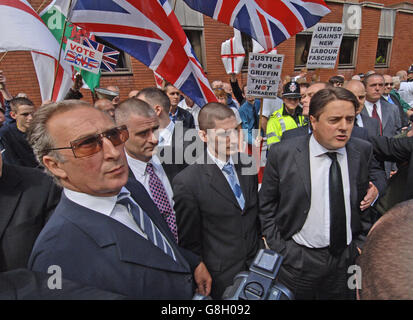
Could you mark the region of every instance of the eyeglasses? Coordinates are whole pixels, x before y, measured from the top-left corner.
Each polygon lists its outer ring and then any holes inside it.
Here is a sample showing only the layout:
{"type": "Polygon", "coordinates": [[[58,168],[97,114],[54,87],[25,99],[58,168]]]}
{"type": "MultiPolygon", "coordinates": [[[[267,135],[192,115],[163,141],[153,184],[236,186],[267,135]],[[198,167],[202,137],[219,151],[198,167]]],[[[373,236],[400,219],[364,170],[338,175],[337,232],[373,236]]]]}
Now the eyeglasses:
{"type": "Polygon", "coordinates": [[[103,143],[102,139],[105,138],[109,139],[113,146],[117,146],[127,141],[129,137],[128,128],[127,130],[126,124],[122,126],[116,127],[108,130],[101,133],[81,138],[70,142],[71,147],[66,147],[47,149],[43,151],[61,150],[66,149],[71,149],[73,153],[76,158],[80,158],[92,155],[101,151],[103,143]]]}
{"type": "Polygon", "coordinates": [[[393,82],[391,83],[385,83],[385,86],[390,86],[388,85],[393,86],[393,82]]]}

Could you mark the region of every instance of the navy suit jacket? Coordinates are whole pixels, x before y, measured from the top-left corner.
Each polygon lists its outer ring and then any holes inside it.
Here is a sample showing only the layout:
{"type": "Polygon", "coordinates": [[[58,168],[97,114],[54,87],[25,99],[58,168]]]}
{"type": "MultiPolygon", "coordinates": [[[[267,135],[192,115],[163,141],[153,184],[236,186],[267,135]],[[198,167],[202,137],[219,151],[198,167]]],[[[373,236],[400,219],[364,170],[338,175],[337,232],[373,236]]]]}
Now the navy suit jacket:
{"type": "Polygon", "coordinates": [[[179,248],[174,241],[173,237],[158,210],[142,185],[135,180],[130,179],[125,187],[131,192],[131,196],[150,217],[160,230],[168,239],[174,250],[177,260],[175,261],[152,243],[121,223],[107,216],[74,203],[63,194],[55,213],[42,231],[35,243],[28,265],[33,271],[46,272],[50,265],[57,265],[61,268],[63,277],[81,284],[120,294],[137,299],[191,299],[193,295],[193,288],[192,271],[200,261],[199,257],[186,250],[179,248]]]}

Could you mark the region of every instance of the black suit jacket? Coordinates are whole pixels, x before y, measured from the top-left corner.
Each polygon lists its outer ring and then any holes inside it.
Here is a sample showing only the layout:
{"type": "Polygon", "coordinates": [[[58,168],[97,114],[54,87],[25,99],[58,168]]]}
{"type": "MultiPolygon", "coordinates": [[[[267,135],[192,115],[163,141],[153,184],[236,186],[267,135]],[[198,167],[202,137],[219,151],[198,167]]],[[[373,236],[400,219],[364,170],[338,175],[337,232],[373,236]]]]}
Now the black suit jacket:
{"type": "Polygon", "coordinates": [[[125,297],[120,295],[108,292],[91,287],[84,286],[74,282],[62,278],[61,287],[60,289],[49,289],[49,279],[52,275],[51,274],[34,272],[26,269],[19,268],[11,271],[0,273],[0,300],[114,300],[125,299],[125,297]]]}
{"type": "Polygon", "coordinates": [[[55,185],[52,179],[38,169],[3,164],[3,172],[0,181],[0,271],[6,271],[14,269],[26,267],[34,242],[60,200],[61,189],[55,185]]]}
{"type": "Polygon", "coordinates": [[[255,255],[259,246],[259,240],[257,176],[255,166],[250,157],[240,154],[240,161],[234,161],[236,170],[245,200],[244,210],[241,209],[233,192],[224,175],[212,159],[206,156],[201,157],[196,164],[189,166],[175,177],[173,184],[175,210],[177,219],[179,244],[201,256],[213,278],[211,296],[215,299],[220,299],[226,287],[232,284],[234,276],[239,272],[247,269],[255,255]]]}
{"type": "Polygon", "coordinates": [[[195,129],[195,122],[193,117],[191,113],[186,110],[179,107],[177,107],[177,112],[178,112],[177,116],[176,121],[180,121],[182,122],[184,127],[190,129],[195,129]]]}
{"type": "Polygon", "coordinates": [[[413,198],[413,137],[394,138],[390,138],[381,136],[372,138],[372,142],[376,158],[382,161],[390,161],[399,163],[403,163],[408,162],[407,176],[406,185],[402,188],[404,189],[403,194],[401,200],[403,201],[408,200],[413,198]]]}
{"type": "Polygon", "coordinates": [[[360,114],[363,122],[363,127],[366,131],[367,130],[369,138],[376,136],[380,136],[380,124],[378,120],[374,118],[372,118],[367,115],[363,113],[360,114]]]}
{"type": "Polygon", "coordinates": [[[203,150],[203,143],[200,144],[195,128],[192,132],[184,127],[178,122],[175,125],[172,135],[171,145],[167,146],[158,146],[156,149],[156,153],[171,184],[175,176],[189,165],[195,162],[198,154],[203,150]]]}
{"type": "Polygon", "coordinates": [[[173,237],[159,211],[141,184],[133,179],[129,179],[126,187],[131,192],[131,196],[148,215],[173,247],[177,260],[176,262],[150,241],[145,239],[129,228],[116,220],[102,214],[79,205],[71,201],[63,194],[54,214],[37,239],[29,261],[29,269],[40,272],[47,272],[49,265],[57,265],[61,267],[62,273],[66,279],[75,281],[81,284],[120,294],[137,299],[191,299],[193,292],[192,272],[200,261],[199,257],[188,251],[177,246],[173,237]]]}
{"type": "MultiPolygon", "coordinates": [[[[301,230],[306,220],[311,204],[311,178],[309,158],[309,145],[310,135],[297,137],[274,145],[269,152],[261,189],[259,194],[260,212],[260,217],[262,228],[262,232],[265,237],[270,248],[281,254],[285,252],[286,246],[285,241],[291,239],[294,234],[301,230]]],[[[370,215],[360,210],[360,202],[364,198],[369,182],[368,167],[373,155],[371,143],[353,137],[348,142],[346,146],[350,187],[351,223],[352,239],[360,247],[371,226],[370,215]]],[[[285,263],[290,263],[287,256],[285,263]]]]}
{"type": "MultiPolygon", "coordinates": [[[[386,174],[384,170],[384,163],[380,162],[373,156],[369,169],[369,173],[370,181],[375,185],[379,192],[379,195],[383,195],[385,193],[387,184],[386,174]]],[[[308,129],[308,125],[300,127],[290,130],[285,131],[282,136],[281,141],[296,137],[301,136],[309,135],[308,129]]],[[[370,137],[366,129],[367,128],[354,126],[352,131],[351,138],[358,138],[369,142],[370,137]]],[[[372,118],[368,118],[373,121],[373,123],[377,122],[379,133],[380,131],[379,124],[377,120],[372,118]]]]}

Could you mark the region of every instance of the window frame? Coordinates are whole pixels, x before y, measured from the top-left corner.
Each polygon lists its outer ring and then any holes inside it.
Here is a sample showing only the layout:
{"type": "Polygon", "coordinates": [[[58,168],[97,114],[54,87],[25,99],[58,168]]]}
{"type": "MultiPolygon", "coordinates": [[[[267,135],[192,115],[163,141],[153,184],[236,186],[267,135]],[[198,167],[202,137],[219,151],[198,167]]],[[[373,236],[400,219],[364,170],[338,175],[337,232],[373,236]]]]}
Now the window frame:
{"type": "Polygon", "coordinates": [[[375,68],[389,68],[391,56],[393,42],[393,38],[391,37],[379,36],[378,39],[376,52],[375,63],[375,68]],[[381,39],[384,40],[389,40],[389,41],[387,45],[386,62],[382,64],[378,64],[377,61],[377,57],[379,42],[381,39]]]}

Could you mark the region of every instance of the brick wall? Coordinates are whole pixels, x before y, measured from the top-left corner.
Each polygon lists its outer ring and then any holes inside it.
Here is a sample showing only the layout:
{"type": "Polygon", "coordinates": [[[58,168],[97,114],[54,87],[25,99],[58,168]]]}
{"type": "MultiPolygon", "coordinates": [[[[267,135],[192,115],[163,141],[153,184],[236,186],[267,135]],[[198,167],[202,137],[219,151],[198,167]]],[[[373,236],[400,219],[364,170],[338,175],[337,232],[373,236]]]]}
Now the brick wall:
{"type": "MultiPolygon", "coordinates": [[[[342,74],[349,78],[355,74],[374,69],[374,65],[377,45],[377,34],[379,29],[380,15],[380,9],[368,7],[362,7],[362,28],[359,39],[356,68],[343,69],[325,70],[318,71],[322,80],[327,80],[331,75],[342,74]]],[[[14,95],[20,92],[25,92],[37,105],[41,103],[40,93],[30,53],[26,52],[9,52],[0,63],[0,68],[6,76],[10,92],[14,95]]],[[[229,77],[226,73],[220,57],[221,43],[233,36],[233,29],[208,17],[204,17],[204,37],[206,64],[206,71],[210,81],[218,79],[228,81],[229,77]]],[[[402,68],[406,70],[412,62],[413,42],[411,38],[410,30],[413,25],[413,14],[398,12],[396,17],[395,34],[393,41],[390,68],[377,68],[376,72],[393,74],[402,68]]],[[[132,90],[155,85],[153,74],[147,67],[135,59],[131,57],[131,74],[119,76],[102,76],[100,85],[104,87],[110,84],[119,86],[121,91],[121,98],[126,98],[128,93],[132,90]]],[[[282,77],[299,74],[294,69],[295,36],[278,46],[278,52],[285,55],[282,77]]],[[[336,2],[327,2],[332,12],[321,20],[321,22],[342,22],[342,3],[336,2]]],[[[43,0],[29,0],[34,9],[38,9],[43,0]]],[[[238,77],[240,84],[246,83],[246,73],[242,73],[238,77]]],[[[389,5],[401,2],[397,0],[382,0],[381,2],[389,5]]],[[[92,101],[89,91],[82,90],[86,100],[92,101]]],[[[4,55],[0,52],[0,58],[4,55]]]]}

